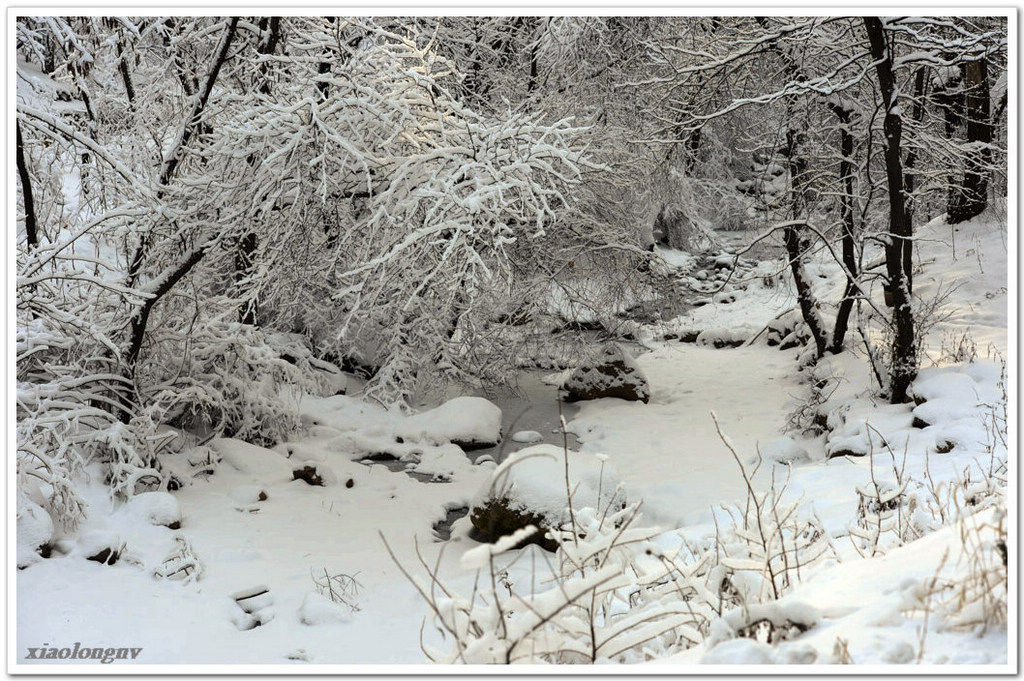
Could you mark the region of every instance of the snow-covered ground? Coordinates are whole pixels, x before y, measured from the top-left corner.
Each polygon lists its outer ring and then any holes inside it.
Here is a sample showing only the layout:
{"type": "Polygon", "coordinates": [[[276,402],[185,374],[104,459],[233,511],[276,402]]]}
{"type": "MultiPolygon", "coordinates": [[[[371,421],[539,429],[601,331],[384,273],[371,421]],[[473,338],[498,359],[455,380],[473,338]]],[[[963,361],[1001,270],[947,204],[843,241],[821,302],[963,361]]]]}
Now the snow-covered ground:
{"type": "MultiPolygon", "coordinates": [[[[651,384],[650,404],[599,399],[566,411],[581,452],[601,455],[621,476],[628,499],[641,502],[642,521],[662,549],[691,551],[729,533],[724,527],[743,514],[749,480],[763,495],[774,477],[781,504],[796,503],[795,517],[829,539],[827,551],[799,574],[778,601],[764,597],[764,579],[734,580],[750,603],[767,603],[712,622],[704,642],[684,650],[677,640],[661,641],[656,665],[806,663],[973,665],[955,671],[1008,671],[1015,667],[1016,576],[1009,574],[1009,632],[992,612],[1000,586],[974,598],[960,587],[999,571],[997,542],[1016,556],[1016,516],[999,510],[1014,509],[1016,469],[1006,470],[1007,446],[998,433],[1004,389],[998,358],[1011,360],[1005,376],[1015,377],[1008,313],[1012,293],[1006,226],[979,220],[958,228],[954,260],[949,227],[936,221],[919,231],[917,291],[926,298],[948,290],[944,305],[952,314],[931,329],[916,394],[923,404],[892,406],[870,398],[871,376],[859,344],[814,369],[833,389],[818,408],[829,417],[829,435],[783,434],[787,419],[808,395],[805,375],[795,371],[800,348],[781,351],[759,339],[736,349],[664,339],[666,328],[649,327],[638,363],[651,384]],[[738,629],[777,617],[806,630],[773,642],[737,635],[738,629]],[[858,506],[890,501],[892,488],[906,501],[905,516],[884,518],[858,506]],[[974,364],[950,362],[956,348],[963,360],[973,340],[974,364]],[[1009,492],[993,485],[1007,479],[1009,492]]],[[[504,434],[503,443],[475,463],[453,443],[493,438],[503,419],[483,400],[463,399],[411,418],[364,403],[356,395],[304,399],[302,408],[308,431],[270,450],[227,438],[181,449],[167,464],[191,471],[205,457],[213,471],[170,495],[153,492],[117,509],[110,501],[98,467],[86,491],[90,515],[73,537],[58,541],[48,560],[22,549],[17,577],[13,662],[31,667],[26,650],[48,648],[141,648],[132,665],[418,665],[429,661],[420,645],[451,650],[433,628],[426,603],[401,572],[440,575],[456,593],[470,594],[481,560],[462,556],[479,546],[465,517],[455,521],[450,541],[439,541],[432,528],[452,510],[466,508],[498,467],[500,453],[562,440],[550,423],[558,408],[553,391],[531,420],[504,434]],[[112,566],[88,559],[106,547],[120,555],[112,566]],[[322,487],[292,477],[302,467],[323,481],[322,487]],[[365,462],[391,456],[399,463],[365,462]]],[[[667,325],[750,339],[793,301],[785,286],[764,283],[770,268],[756,281],[667,325]]],[[[495,560],[520,559],[503,573],[511,589],[527,582],[544,553],[529,547],[509,550],[495,560]]],[[[823,292],[840,280],[838,270],[823,263],[814,269],[823,292]]],[[[96,665],[96,661],[59,660],[63,672],[78,664],[96,665]]],[[[635,650],[622,659],[643,661],[635,650]]]]}

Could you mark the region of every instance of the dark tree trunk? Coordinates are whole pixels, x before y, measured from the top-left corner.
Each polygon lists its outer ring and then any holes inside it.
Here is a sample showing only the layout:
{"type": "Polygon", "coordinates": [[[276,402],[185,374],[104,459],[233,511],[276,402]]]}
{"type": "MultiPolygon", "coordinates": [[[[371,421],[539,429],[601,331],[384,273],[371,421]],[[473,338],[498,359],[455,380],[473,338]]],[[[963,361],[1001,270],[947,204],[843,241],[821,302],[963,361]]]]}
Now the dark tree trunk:
{"type": "MultiPolygon", "coordinates": [[[[826,348],[826,334],[803,262],[804,253],[800,231],[797,225],[785,227],[784,240],[802,317],[815,344],[816,358],[822,357],[826,348]]],[[[804,133],[791,127],[787,132],[786,152],[791,184],[791,215],[794,220],[803,220],[806,209],[807,162],[800,149],[804,133]]]]}
{"type": "Polygon", "coordinates": [[[803,250],[798,229],[794,226],[789,226],[784,229],[784,239],[790,266],[797,292],[797,298],[803,319],[815,343],[816,357],[820,358],[824,353],[826,348],[826,336],[806,272],[803,265],[803,250]]]}
{"type": "Polygon", "coordinates": [[[130,69],[124,51],[122,42],[118,38],[117,49],[119,59],[118,64],[118,69],[125,91],[128,103],[129,111],[134,111],[136,98],[134,85],[132,81],[130,69]]]}
{"type": "Polygon", "coordinates": [[[856,297],[861,293],[857,281],[859,272],[856,248],[856,230],[853,201],[854,182],[853,171],[853,161],[854,139],[850,126],[853,112],[836,105],[832,109],[840,120],[840,139],[841,157],[839,175],[843,190],[841,197],[841,217],[843,226],[842,247],[842,259],[847,275],[847,281],[842,299],[839,306],[830,349],[831,353],[838,353],[843,350],[850,317],[856,297]]]}
{"type": "MultiPolygon", "coordinates": [[[[249,231],[240,241],[235,254],[235,281],[238,288],[243,288],[247,285],[246,279],[251,273],[258,245],[258,236],[254,233],[249,231]]],[[[239,321],[244,324],[257,325],[257,319],[259,307],[258,297],[251,295],[241,303],[239,310],[239,321]]]]}
{"type": "Polygon", "coordinates": [[[991,158],[992,126],[990,115],[991,100],[986,61],[980,58],[966,63],[965,72],[965,85],[966,89],[965,106],[967,153],[964,165],[963,181],[960,186],[952,187],[949,203],[948,218],[950,224],[956,224],[973,218],[982,213],[988,205],[988,168],[991,158]]]}
{"type": "Polygon", "coordinates": [[[136,311],[132,318],[130,338],[126,355],[126,362],[133,377],[135,368],[142,346],[150,313],[157,303],[204,257],[209,246],[209,242],[186,255],[175,269],[168,272],[162,277],[161,282],[154,290],[148,292],[152,295],[136,311]]]}
{"type": "MultiPolygon", "coordinates": [[[[328,99],[330,85],[327,77],[331,72],[331,62],[327,60],[318,63],[317,73],[319,77],[316,85],[320,100],[323,102],[328,99]]],[[[324,17],[328,22],[332,24],[336,23],[336,17],[324,17]]]]}
{"type": "MultiPolygon", "coordinates": [[[[178,265],[166,273],[154,290],[148,292],[152,295],[132,314],[130,336],[125,356],[128,370],[133,377],[145,335],[150,313],[155,306],[204,256],[209,246],[208,242],[202,246],[186,254],[178,265]]],[[[214,62],[208,74],[202,91],[198,92],[190,115],[184,122],[179,145],[165,161],[161,170],[157,198],[162,197],[166,188],[170,183],[179,164],[183,150],[192,136],[195,126],[200,120],[221,68],[228,59],[229,49],[237,29],[238,17],[234,17],[229,22],[214,62]]],[[[128,287],[134,286],[142,269],[148,247],[148,240],[144,234],[137,247],[129,267],[128,287]]]]}
{"type": "Polygon", "coordinates": [[[26,214],[25,223],[27,242],[30,249],[35,249],[38,245],[38,232],[32,188],[31,179],[27,165],[22,134],[20,127],[20,121],[16,121],[16,162],[18,174],[21,183],[23,202],[26,214]]]}
{"type": "Polygon", "coordinates": [[[865,17],[864,21],[885,110],[883,128],[885,140],[884,153],[889,204],[889,237],[885,248],[888,285],[892,295],[893,309],[893,335],[891,363],[889,369],[889,399],[893,404],[907,402],[909,388],[918,371],[915,322],[912,311],[910,273],[904,260],[904,250],[912,237],[912,224],[907,209],[904,191],[904,173],[901,149],[903,128],[898,106],[891,50],[886,41],[885,30],[880,19],[876,17],[865,17]]]}
{"type": "MultiPolygon", "coordinates": [[[[804,249],[797,221],[804,220],[807,207],[808,165],[802,149],[806,135],[795,123],[797,118],[791,98],[786,107],[787,119],[786,146],[784,152],[790,177],[790,209],[794,223],[784,228],[784,241],[797,295],[797,299],[801,314],[815,345],[815,358],[821,358],[826,350],[828,341],[826,331],[803,264],[804,249]]],[[[788,49],[784,49],[773,38],[769,44],[782,60],[787,77],[795,81],[805,81],[806,77],[798,61],[788,49]]],[[[756,17],[756,21],[764,28],[769,27],[766,17],[756,17]]]]}

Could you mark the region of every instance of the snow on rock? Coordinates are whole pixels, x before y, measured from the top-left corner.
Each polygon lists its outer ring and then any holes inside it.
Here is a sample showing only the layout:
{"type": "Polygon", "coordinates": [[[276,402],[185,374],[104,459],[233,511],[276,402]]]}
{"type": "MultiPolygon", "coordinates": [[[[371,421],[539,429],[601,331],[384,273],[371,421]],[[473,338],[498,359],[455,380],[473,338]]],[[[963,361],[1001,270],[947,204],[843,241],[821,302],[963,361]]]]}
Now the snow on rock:
{"type": "Polygon", "coordinates": [[[913,420],[909,405],[900,404],[894,405],[878,404],[868,399],[858,399],[849,402],[841,408],[830,413],[828,419],[829,426],[832,430],[827,439],[826,452],[827,458],[846,456],[865,456],[869,454],[886,452],[889,448],[902,450],[911,434],[911,427],[913,420]]]}
{"type": "Polygon", "coordinates": [[[491,447],[501,442],[502,410],[484,397],[462,396],[453,399],[435,408],[409,417],[400,426],[401,435],[406,439],[429,440],[436,444],[450,442],[466,450],[491,447]]]}
{"type": "Polygon", "coordinates": [[[910,389],[910,393],[918,402],[922,402],[945,397],[965,398],[969,399],[978,395],[978,384],[969,376],[958,371],[938,370],[940,371],[924,369],[919,374],[910,389]]]}
{"type": "Polygon", "coordinates": [[[546,530],[560,526],[569,520],[568,510],[570,499],[567,490],[572,490],[571,504],[575,509],[594,508],[601,512],[620,509],[627,501],[620,487],[621,478],[603,456],[567,450],[551,445],[542,444],[529,447],[509,455],[502,464],[494,469],[490,479],[479,489],[470,506],[470,521],[484,536],[493,541],[534,524],[541,530],[529,540],[553,551],[558,543],[544,535],[546,530]]]}
{"type": "Polygon", "coordinates": [[[538,529],[535,525],[528,525],[500,538],[492,544],[484,544],[468,551],[463,554],[460,564],[465,569],[482,569],[488,565],[492,557],[498,555],[515,547],[537,533],[538,529]]]}
{"type": "Polygon", "coordinates": [[[157,491],[151,491],[138,494],[129,499],[124,508],[124,512],[137,517],[153,525],[165,526],[174,529],[179,529],[182,517],[180,507],[176,498],[167,492],[157,491]]]}
{"type": "Polygon", "coordinates": [[[111,565],[117,561],[125,545],[120,535],[115,531],[98,529],[86,532],[78,538],[77,543],[78,553],[90,560],[105,564],[111,565]]]}
{"type": "Polygon", "coordinates": [[[427,445],[415,448],[401,460],[410,461],[406,469],[407,471],[431,476],[433,482],[449,482],[455,477],[458,471],[463,470],[471,465],[463,450],[454,444],[445,444],[437,446],[431,446],[427,445]]]}
{"type": "Polygon", "coordinates": [[[695,341],[699,346],[712,347],[719,349],[730,347],[738,347],[744,344],[748,335],[742,331],[738,332],[727,328],[711,328],[703,331],[699,333],[695,341]]]}
{"type": "Polygon", "coordinates": [[[23,568],[33,564],[41,559],[40,549],[52,541],[54,533],[54,524],[49,514],[40,506],[26,499],[19,499],[16,521],[17,545],[17,568],[23,568]]]}
{"type": "Polygon", "coordinates": [[[822,620],[814,606],[799,601],[781,600],[762,604],[749,604],[730,610],[712,623],[707,643],[710,648],[724,641],[736,638],[754,638],[770,644],[792,639],[816,627],[822,620]]]}
{"type": "Polygon", "coordinates": [[[917,405],[913,411],[916,426],[923,427],[941,424],[948,425],[958,421],[967,422],[979,422],[989,415],[993,406],[1002,403],[1001,376],[1001,366],[988,363],[923,368],[909,390],[917,405]]]}
{"type": "Polygon", "coordinates": [[[540,432],[529,430],[524,431],[518,431],[511,436],[513,442],[529,444],[540,442],[545,438],[540,432]]]}
{"type": "Polygon", "coordinates": [[[965,401],[961,398],[947,397],[941,397],[929,400],[915,407],[913,411],[914,423],[920,427],[937,424],[972,419],[978,415],[978,403],[972,399],[965,401]]]}
{"type": "Polygon", "coordinates": [[[594,362],[582,365],[571,374],[562,387],[566,392],[565,400],[571,402],[609,397],[614,397],[630,401],[641,401],[648,404],[650,397],[650,390],[648,380],[633,357],[629,355],[623,347],[616,343],[609,343],[604,346],[598,359],[594,362]]]}
{"type": "Polygon", "coordinates": [[[219,438],[210,442],[209,446],[221,457],[222,461],[237,471],[247,474],[260,483],[268,484],[292,479],[292,467],[285,457],[276,452],[238,440],[230,438],[219,438]]]}
{"type": "Polygon", "coordinates": [[[292,471],[293,480],[302,480],[312,486],[323,486],[337,484],[338,478],[331,466],[321,462],[309,460],[302,463],[295,467],[292,471]]]}
{"type": "Polygon", "coordinates": [[[301,622],[306,625],[342,624],[352,622],[352,613],[350,609],[341,604],[332,601],[326,597],[316,592],[308,592],[305,597],[299,610],[299,617],[301,622]]]}

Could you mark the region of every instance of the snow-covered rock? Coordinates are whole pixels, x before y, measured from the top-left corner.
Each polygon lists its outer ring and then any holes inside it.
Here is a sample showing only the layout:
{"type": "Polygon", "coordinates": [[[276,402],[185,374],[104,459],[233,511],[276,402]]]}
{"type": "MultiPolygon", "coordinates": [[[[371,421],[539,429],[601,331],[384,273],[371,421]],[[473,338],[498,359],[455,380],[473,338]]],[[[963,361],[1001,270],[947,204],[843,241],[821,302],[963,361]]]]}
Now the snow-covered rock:
{"type": "Polygon", "coordinates": [[[312,486],[323,486],[336,484],[338,481],[338,477],[330,466],[322,462],[310,461],[305,461],[292,470],[293,479],[298,480],[302,480],[312,486]]]}
{"type": "Polygon", "coordinates": [[[512,442],[530,444],[540,442],[544,439],[543,435],[537,431],[529,430],[524,431],[518,431],[511,436],[512,442]]]}
{"type": "Polygon", "coordinates": [[[821,622],[821,617],[814,607],[804,602],[784,600],[760,604],[749,604],[728,611],[719,619],[712,622],[708,643],[709,647],[713,647],[723,641],[738,638],[756,639],[766,643],[774,644],[781,641],[793,639],[814,628],[821,622]]]}
{"type": "Polygon", "coordinates": [[[108,565],[114,564],[119,558],[125,544],[118,533],[108,530],[93,530],[83,534],[77,541],[77,551],[89,560],[108,565]]]}
{"type": "Polygon", "coordinates": [[[566,393],[565,399],[570,402],[611,397],[648,403],[650,398],[650,388],[646,377],[633,357],[628,354],[622,346],[616,343],[608,343],[604,347],[597,361],[582,365],[572,373],[562,386],[566,393]]]}
{"type": "Polygon", "coordinates": [[[54,524],[49,514],[40,506],[26,499],[19,499],[16,520],[17,544],[17,568],[23,568],[33,564],[41,559],[40,549],[52,542],[54,531],[54,524]]]}
{"type": "Polygon", "coordinates": [[[963,373],[948,370],[938,371],[925,369],[921,371],[918,377],[911,386],[910,393],[918,403],[944,397],[954,397],[970,399],[977,396],[978,386],[971,377],[963,373]]]}
{"type": "Polygon", "coordinates": [[[961,398],[946,397],[931,399],[915,407],[913,411],[914,423],[920,427],[975,418],[979,414],[977,401],[969,397],[967,401],[961,398]]]}
{"type": "Polygon", "coordinates": [[[536,525],[540,530],[529,540],[553,551],[557,546],[556,541],[545,537],[545,531],[569,521],[569,495],[567,490],[572,490],[571,504],[577,509],[588,507],[602,512],[621,508],[627,501],[620,487],[620,476],[603,456],[575,451],[544,444],[525,448],[508,456],[476,494],[470,506],[470,521],[488,539],[495,540],[530,525],[536,525]]]}
{"type": "Polygon", "coordinates": [[[125,513],[137,517],[153,525],[159,525],[179,529],[181,521],[181,513],[180,506],[176,498],[167,492],[157,491],[139,493],[130,499],[125,506],[125,513]]]}
{"type": "Polygon", "coordinates": [[[484,397],[460,396],[430,410],[411,416],[400,425],[401,435],[407,440],[428,440],[438,444],[450,442],[466,450],[485,448],[493,446],[501,442],[501,430],[502,410],[484,397]]]}

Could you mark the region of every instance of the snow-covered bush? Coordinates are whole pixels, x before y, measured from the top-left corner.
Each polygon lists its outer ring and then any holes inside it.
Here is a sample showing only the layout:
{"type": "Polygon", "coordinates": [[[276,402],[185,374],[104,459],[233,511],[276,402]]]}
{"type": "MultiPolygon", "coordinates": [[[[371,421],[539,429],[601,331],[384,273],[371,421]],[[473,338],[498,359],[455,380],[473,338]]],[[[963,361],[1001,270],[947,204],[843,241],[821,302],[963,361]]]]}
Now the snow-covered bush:
{"type": "Polygon", "coordinates": [[[775,607],[770,603],[792,588],[804,573],[824,557],[836,555],[829,536],[820,523],[796,504],[781,502],[786,486],[756,492],[752,482],[754,473],[739,465],[748,487],[747,507],[734,509],[732,523],[718,527],[718,534],[707,542],[689,543],[680,536],[641,526],[638,506],[568,507],[560,525],[546,530],[556,549],[555,560],[544,560],[551,574],[540,574],[534,548],[522,549],[518,555],[505,555],[545,530],[529,524],[465,553],[462,568],[478,571],[472,594],[460,595],[436,569],[419,557],[423,575],[414,575],[390,554],[427,603],[436,627],[453,645],[445,651],[425,645],[424,652],[436,663],[577,663],[649,661],[699,644],[715,631],[718,641],[737,636],[760,637],[770,642],[800,634],[817,623],[817,615],[807,607],[775,607]],[[531,563],[525,580],[516,579],[516,563],[522,559],[531,563]]]}
{"type": "Polygon", "coordinates": [[[171,326],[158,328],[153,334],[153,347],[137,377],[149,411],[156,421],[177,424],[261,444],[275,444],[301,428],[297,398],[301,389],[318,395],[324,389],[310,365],[308,357],[284,358],[268,343],[263,331],[224,316],[206,317],[197,318],[188,333],[181,333],[171,326]]]}
{"type": "Polygon", "coordinates": [[[457,594],[436,571],[423,562],[424,576],[414,576],[402,569],[424,598],[433,615],[435,626],[453,641],[450,651],[424,646],[429,659],[442,663],[546,663],[550,664],[645,661],[701,642],[713,615],[702,571],[707,561],[682,556],[678,550],[664,551],[651,541],[660,531],[639,526],[636,505],[610,514],[599,513],[591,508],[579,508],[575,513],[576,524],[560,534],[556,564],[548,563],[552,574],[518,581],[509,576],[516,560],[503,555],[537,530],[530,526],[490,544],[482,545],[463,554],[462,567],[478,571],[477,587],[468,597],[457,594]]]}

